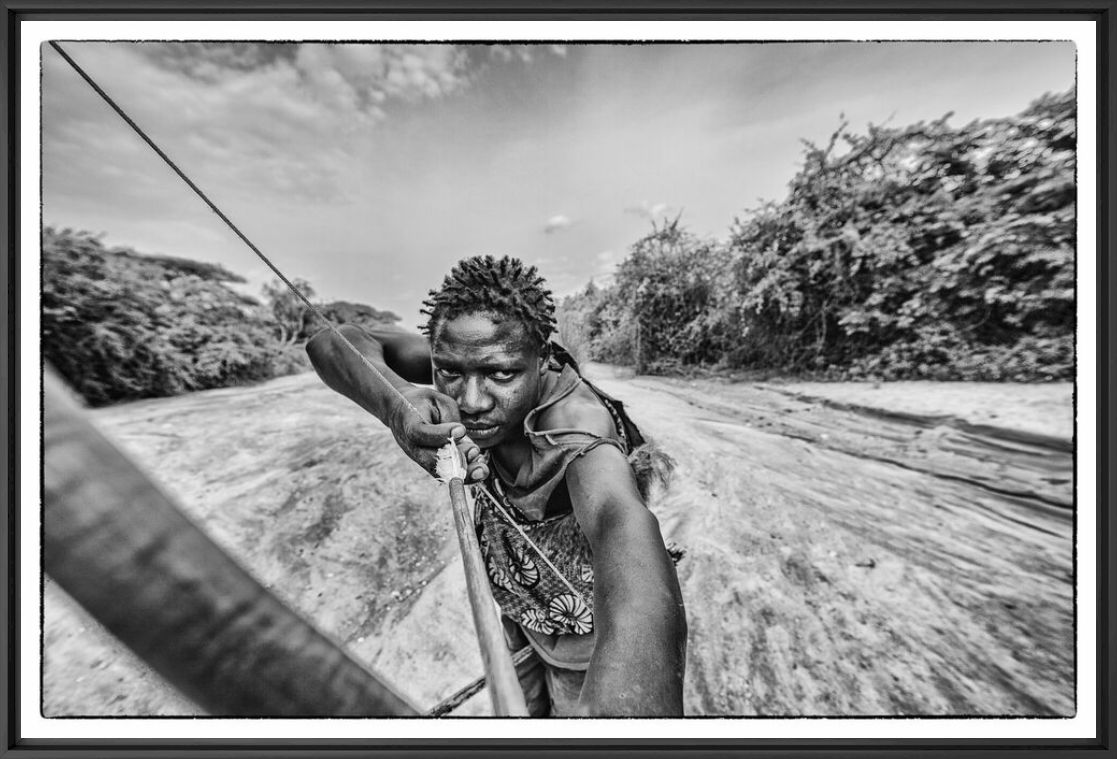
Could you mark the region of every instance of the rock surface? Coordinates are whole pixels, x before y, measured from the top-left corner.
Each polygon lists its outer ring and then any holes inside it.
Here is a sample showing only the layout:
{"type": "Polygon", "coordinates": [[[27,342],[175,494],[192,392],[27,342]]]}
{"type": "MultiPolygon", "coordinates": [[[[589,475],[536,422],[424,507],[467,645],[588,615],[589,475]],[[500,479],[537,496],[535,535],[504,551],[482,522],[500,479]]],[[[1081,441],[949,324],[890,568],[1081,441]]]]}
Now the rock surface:
{"type": "MultiPolygon", "coordinates": [[[[594,365],[588,375],[627,404],[638,424],[679,463],[675,481],[652,505],[666,537],[688,549],[678,568],[690,623],[685,704],[689,715],[762,716],[1006,715],[1063,716],[1074,714],[1072,406],[1071,386],[947,383],[738,383],[639,377],[594,365]]],[[[258,385],[127,404],[93,412],[96,422],[176,496],[186,512],[266,585],[423,708],[432,707],[482,672],[444,489],[399,453],[388,432],[353,404],[328,390],[311,374],[258,385]]],[[[44,593],[43,711],[46,716],[190,715],[200,712],[137,661],[48,580],[44,593]]],[[[489,712],[483,693],[453,712],[465,716],[489,712]]]]}

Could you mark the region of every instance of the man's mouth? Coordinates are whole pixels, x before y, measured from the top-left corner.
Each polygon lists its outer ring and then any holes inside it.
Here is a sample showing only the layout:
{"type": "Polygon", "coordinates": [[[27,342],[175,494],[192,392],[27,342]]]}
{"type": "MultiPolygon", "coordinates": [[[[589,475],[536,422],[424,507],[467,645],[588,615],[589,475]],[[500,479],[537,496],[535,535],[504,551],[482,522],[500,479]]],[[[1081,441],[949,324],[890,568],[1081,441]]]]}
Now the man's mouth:
{"type": "Polygon", "coordinates": [[[472,425],[465,425],[468,436],[475,442],[480,442],[496,436],[500,429],[500,425],[472,425]]]}

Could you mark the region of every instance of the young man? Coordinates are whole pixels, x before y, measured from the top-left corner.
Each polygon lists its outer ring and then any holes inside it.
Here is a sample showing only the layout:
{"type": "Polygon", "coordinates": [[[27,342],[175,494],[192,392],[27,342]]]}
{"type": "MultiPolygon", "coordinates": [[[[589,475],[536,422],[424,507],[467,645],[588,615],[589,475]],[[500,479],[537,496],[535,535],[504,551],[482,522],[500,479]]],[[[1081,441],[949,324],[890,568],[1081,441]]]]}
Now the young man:
{"type": "Polygon", "coordinates": [[[313,365],[326,384],[359,404],[389,427],[401,449],[433,475],[437,450],[453,435],[465,456],[477,506],[476,527],[494,596],[500,606],[511,647],[530,645],[536,655],[518,669],[531,715],[681,716],[686,634],[685,615],[676,573],[654,516],[642,500],[655,471],[654,456],[619,404],[582,379],[572,359],[549,339],[555,324],[553,298],[534,269],[514,259],[485,256],[461,260],[424,304],[426,338],[391,331],[369,333],[349,325],[343,333],[420,414],[407,407],[329,330],[319,333],[306,346],[313,365]]]}

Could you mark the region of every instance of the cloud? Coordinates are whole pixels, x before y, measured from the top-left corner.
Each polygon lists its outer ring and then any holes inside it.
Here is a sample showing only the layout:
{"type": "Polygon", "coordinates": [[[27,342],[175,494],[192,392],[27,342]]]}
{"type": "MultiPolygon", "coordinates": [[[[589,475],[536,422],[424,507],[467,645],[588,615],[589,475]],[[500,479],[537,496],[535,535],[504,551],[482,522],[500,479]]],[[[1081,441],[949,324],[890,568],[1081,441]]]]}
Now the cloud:
{"type": "Polygon", "coordinates": [[[411,44],[166,42],[136,44],[137,51],[161,67],[210,84],[250,78],[252,73],[262,69],[288,70],[294,73],[297,82],[290,94],[344,111],[382,118],[381,103],[394,99],[412,102],[426,98],[438,98],[466,88],[486,59],[500,63],[519,62],[529,65],[539,53],[565,57],[567,52],[564,45],[462,45],[422,43],[411,44]]]}
{"type": "MultiPolygon", "coordinates": [[[[487,65],[503,62],[530,63],[534,55],[561,55],[554,46],[496,46],[436,44],[147,42],[143,43],[74,43],[69,47],[109,91],[128,96],[124,107],[159,140],[159,135],[180,135],[180,145],[168,144],[194,167],[204,164],[213,182],[246,187],[265,185],[298,198],[340,201],[345,193],[336,187],[351,173],[352,162],[363,135],[386,119],[397,105],[444,98],[469,88],[487,65]]],[[[60,100],[59,113],[69,110],[60,100]]]]}
{"type": "Polygon", "coordinates": [[[522,63],[532,63],[538,53],[549,53],[557,57],[565,58],[567,53],[567,46],[560,45],[495,44],[485,46],[489,58],[500,63],[507,63],[513,61],[518,61],[522,63]]]}
{"type": "Polygon", "coordinates": [[[573,221],[568,217],[562,214],[557,214],[548,219],[542,230],[547,234],[552,234],[570,227],[573,225],[573,221]]]}
{"type": "Polygon", "coordinates": [[[663,202],[651,203],[645,199],[640,205],[626,207],[623,212],[645,218],[654,220],[662,218],[666,218],[677,214],[679,210],[673,206],[663,202]]]}
{"type": "MultiPolygon", "coordinates": [[[[394,108],[454,96],[476,84],[487,68],[501,64],[482,45],[177,42],[70,42],[64,47],[161,147],[210,193],[291,202],[348,203],[356,194],[353,166],[363,153],[369,132],[391,116],[394,108]]],[[[108,116],[84,83],[53,51],[45,50],[43,58],[43,132],[44,180],[53,198],[94,194],[78,177],[112,179],[112,193],[146,203],[154,202],[148,183],[159,174],[146,147],[125,127],[108,116]]],[[[515,46],[508,59],[511,65],[559,53],[548,46],[515,46]]]]}
{"type": "Polygon", "coordinates": [[[137,51],[153,62],[165,68],[180,71],[192,77],[209,82],[220,80],[232,72],[244,72],[281,59],[292,59],[295,49],[294,45],[279,43],[272,44],[215,42],[141,42],[136,44],[137,51]]]}
{"type": "Polygon", "coordinates": [[[426,98],[439,98],[463,88],[468,84],[466,55],[459,48],[448,45],[367,45],[304,44],[299,47],[293,64],[309,85],[310,92],[364,114],[372,113],[390,98],[413,102],[426,98]]]}
{"type": "Polygon", "coordinates": [[[490,58],[499,62],[504,63],[517,59],[523,62],[531,62],[532,58],[532,53],[529,47],[521,45],[492,45],[488,47],[488,53],[490,58]]]}
{"type": "MultiPolygon", "coordinates": [[[[67,49],[152,137],[208,186],[272,192],[294,199],[344,201],[343,177],[349,176],[361,134],[384,119],[392,102],[412,102],[443,97],[469,85],[468,61],[462,49],[452,45],[173,43],[71,43],[67,49]]],[[[123,164],[145,148],[120,125],[106,121],[100,111],[78,111],[73,102],[90,103],[85,86],[57,55],[44,56],[44,149],[64,171],[63,157],[84,150],[106,165],[123,164]],[[91,120],[124,140],[114,151],[82,130],[91,120]]]]}
{"type": "Polygon", "coordinates": [[[269,43],[193,43],[171,42],[138,44],[138,52],[163,69],[230,90],[251,91],[246,85],[263,79],[283,79],[289,87],[285,99],[327,107],[338,115],[348,115],[376,121],[383,117],[381,103],[393,99],[412,102],[426,98],[439,98],[468,85],[468,58],[460,47],[443,44],[393,44],[269,43]]]}

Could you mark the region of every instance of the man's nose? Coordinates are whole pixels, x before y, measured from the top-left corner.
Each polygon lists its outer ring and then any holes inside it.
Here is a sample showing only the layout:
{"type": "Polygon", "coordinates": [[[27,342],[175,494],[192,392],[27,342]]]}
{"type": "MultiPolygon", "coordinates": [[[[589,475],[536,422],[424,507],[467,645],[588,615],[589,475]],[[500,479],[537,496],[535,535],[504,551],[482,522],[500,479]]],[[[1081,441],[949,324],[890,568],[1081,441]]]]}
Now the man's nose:
{"type": "Polygon", "coordinates": [[[457,400],[460,412],[467,416],[474,416],[485,413],[493,407],[492,397],[484,390],[482,378],[474,377],[468,377],[463,384],[460,396],[457,400]]]}

